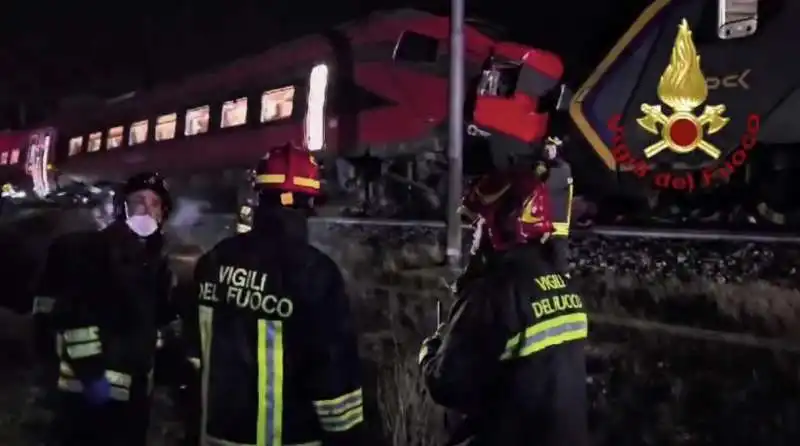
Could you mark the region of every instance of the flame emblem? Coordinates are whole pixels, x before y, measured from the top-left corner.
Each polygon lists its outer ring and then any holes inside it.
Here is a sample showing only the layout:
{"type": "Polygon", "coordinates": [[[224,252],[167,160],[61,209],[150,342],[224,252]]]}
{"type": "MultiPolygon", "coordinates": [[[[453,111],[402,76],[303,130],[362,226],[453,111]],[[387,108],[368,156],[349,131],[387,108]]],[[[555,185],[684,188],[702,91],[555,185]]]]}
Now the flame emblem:
{"type": "Polygon", "coordinates": [[[716,160],[722,155],[720,150],[704,139],[705,134],[714,134],[726,126],[730,119],[722,116],[726,109],[725,105],[706,105],[701,116],[694,115],[694,110],[707,100],[708,90],[705,77],[701,69],[699,57],[687,22],[684,18],[679,26],[669,63],[659,81],[657,92],[659,99],[673,110],[671,115],[666,114],[660,105],[642,104],[640,108],[644,116],[637,119],[638,125],[649,133],[661,136],[661,140],[644,149],[644,156],[649,159],[666,149],[679,154],[686,154],[698,149],[716,160]]]}

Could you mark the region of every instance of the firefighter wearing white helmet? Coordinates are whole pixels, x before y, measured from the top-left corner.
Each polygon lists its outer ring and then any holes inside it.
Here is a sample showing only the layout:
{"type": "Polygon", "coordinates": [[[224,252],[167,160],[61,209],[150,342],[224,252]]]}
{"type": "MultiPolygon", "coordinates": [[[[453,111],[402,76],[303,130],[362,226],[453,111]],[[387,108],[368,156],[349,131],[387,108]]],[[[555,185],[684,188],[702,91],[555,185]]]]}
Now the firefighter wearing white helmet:
{"type": "Polygon", "coordinates": [[[198,261],[194,277],[196,318],[186,327],[193,346],[193,356],[201,371],[203,395],[200,444],[213,445],[362,445],[363,405],[359,359],[349,306],[341,273],[333,261],[308,243],[307,220],[320,193],[319,167],[307,151],[288,144],[273,149],[258,163],[253,180],[258,202],[252,211],[252,229],[222,241],[198,261]]]}
{"type": "Polygon", "coordinates": [[[547,244],[551,252],[553,262],[562,274],[569,275],[569,241],[572,203],[574,195],[574,188],[571,167],[567,161],[561,156],[561,149],[564,143],[560,137],[550,136],[545,141],[543,149],[542,160],[537,167],[537,174],[545,181],[550,197],[551,214],[555,231],[547,244]]]}

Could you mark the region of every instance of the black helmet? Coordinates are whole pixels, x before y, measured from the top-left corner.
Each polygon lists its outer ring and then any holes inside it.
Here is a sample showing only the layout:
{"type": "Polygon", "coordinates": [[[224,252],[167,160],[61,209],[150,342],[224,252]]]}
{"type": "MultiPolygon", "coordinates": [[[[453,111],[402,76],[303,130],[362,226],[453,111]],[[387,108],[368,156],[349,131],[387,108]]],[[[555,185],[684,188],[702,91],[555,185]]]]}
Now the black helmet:
{"type": "Polygon", "coordinates": [[[167,186],[166,182],[160,174],[153,172],[145,172],[133,176],[128,179],[116,193],[114,199],[114,213],[116,218],[121,219],[127,218],[125,208],[125,202],[128,196],[135,192],[143,190],[150,190],[156,193],[162,200],[164,220],[166,221],[168,218],[173,206],[172,199],[167,186]]]}

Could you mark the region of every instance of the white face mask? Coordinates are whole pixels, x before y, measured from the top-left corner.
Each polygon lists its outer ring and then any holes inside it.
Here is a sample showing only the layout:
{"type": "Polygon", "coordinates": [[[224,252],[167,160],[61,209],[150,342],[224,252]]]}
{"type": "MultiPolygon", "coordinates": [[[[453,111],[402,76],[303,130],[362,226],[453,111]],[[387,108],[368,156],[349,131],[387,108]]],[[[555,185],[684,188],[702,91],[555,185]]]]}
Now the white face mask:
{"type": "Polygon", "coordinates": [[[143,215],[134,215],[129,217],[126,221],[127,226],[136,234],[141,237],[147,237],[155,233],[158,229],[158,223],[154,218],[145,214],[143,215]]]}

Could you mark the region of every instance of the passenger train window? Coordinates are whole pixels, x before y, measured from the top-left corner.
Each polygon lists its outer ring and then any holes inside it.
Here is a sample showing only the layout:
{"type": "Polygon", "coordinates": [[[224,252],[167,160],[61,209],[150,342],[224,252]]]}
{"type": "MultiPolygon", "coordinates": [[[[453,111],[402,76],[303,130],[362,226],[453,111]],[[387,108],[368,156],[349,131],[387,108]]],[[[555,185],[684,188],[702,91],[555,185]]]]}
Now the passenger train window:
{"type": "Polygon", "coordinates": [[[155,141],[161,141],[173,139],[175,137],[176,127],[177,113],[172,113],[166,115],[158,116],[155,127],[155,141]]]}
{"type": "Polygon", "coordinates": [[[143,120],[132,123],[129,132],[129,146],[140,144],[146,142],[148,135],[148,120],[143,120]]]}
{"type": "Polygon", "coordinates": [[[101,146],[102,140],[102,132],[94,132],[89,135],[87,145],[87,152],[94,152],[99,151],[101,146]]]}
{"type": "Polygon", "coordinates": [[[18,149],[13,149],[10,153],[9,164],[14,164],[18,163],[20,154],[20,149],[16,148],[18,149]]]}
{"type": "Polygon", "coordinates": [[[122,143],[123,135],[123,126],[117,126],[109,129],[107,139],[106,145],[107,149],[112,149],[120,147],[122,143]]]}
{"type": "Polygon", "coordinates": [[[8,152],[4,152],[0,153],[0,165],[4,165],[8,163],[8,152]]]}
{"type": "Polygon", "coordinates": [[[261,110],[260,121],[263,123],[287,118],[292,116],[295,89],[294,85],[277,89],[267,91],[262,94],[261,105],[261,110]]]}
{"type": "Polygon", "coordinates": [[[190,136],[205,133],[208,131],[209,124],[210,108],[207,104],[204,106],[198,107],[187,110],[185,120],[185,130],[184,132],[185,136],[190,136]]]}
{"type": "Polygon", "coordinates": [[[227,101],[222,105],[221,120],[221,128],[233,127],[245,124],[247,119],[247,96],[233,100],[227,101]]]}
{"type": "Polygon", "coordinates": [[[83,139],[82,135],[77,137],[74,137],[69,140],[69,156],[73,156],[81,152],[83,144],[83,139]]]}

